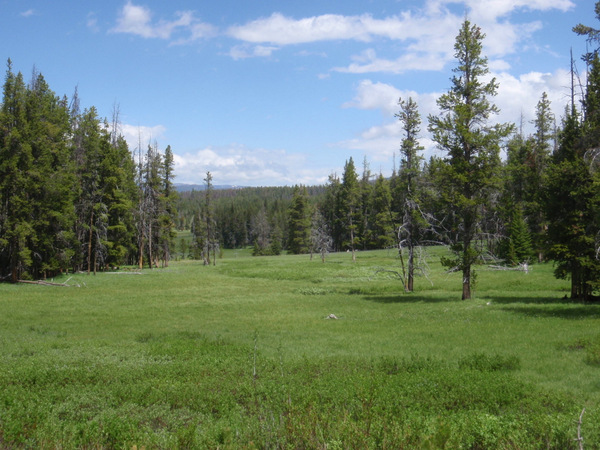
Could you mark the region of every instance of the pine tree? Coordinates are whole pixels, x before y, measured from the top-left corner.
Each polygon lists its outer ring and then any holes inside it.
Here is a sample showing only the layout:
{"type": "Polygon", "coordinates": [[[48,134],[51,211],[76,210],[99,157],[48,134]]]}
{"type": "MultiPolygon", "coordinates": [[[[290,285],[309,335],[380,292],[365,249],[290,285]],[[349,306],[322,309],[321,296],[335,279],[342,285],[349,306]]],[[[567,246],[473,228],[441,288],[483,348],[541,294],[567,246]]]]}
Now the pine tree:
{"type": "Polygon", "coordinates": [[[29,246],[35,255],[30,268],[31,273],[35,278],[52,276],[69,268],[75,247],[73,230],[74,216],[73,202],[74,198],[74,173],[68,141],[69,133],[69,118],[66,99],[61,99],[54,94],[41,74],[34,70],[33,77],[27,92],[26,112],[28,128],[27,139],[31,146],[32,166],[27,173],[29,189],[29,204],[31,211],[30,221],[33,231],[29,246]]]}
{"type": "Polygon", "coordinates": [[[528,227],[523,217],[522,207],[518,205],[513,208],[507,231],[507,237],[505,241],[505,248],[502,255],[510,265],[516,266],[516,265],[529,262],[533,254],[531,238],[528,227]]]}
{"type": "Polygon", "coordinates": [[[547,224],[544,222],[543,213],[540,196],[544,177],[549,163],[551,150],[554,148],[554,126],[555,120],[550,108],[550,102],[545,91],[536,107],[535,126],[535,133],[533,137],[533,150],[528,164],[533,165],[530,176],[530,184],[527,199],[527,212],[528,222],[534,236],[535,246],[538,252],[538,261],[542,263],[543,257],[542,249],[543,245],[543,234],[547,224]]]}
{"type": "Polygon", "coordinates": [[[357,224],[356,240],[362,249],[372,248],[371,244],[373,239],[372,221],[373,217],[372,207],[373,185],[371,182],[372,175],[366,155],[363,160],[363,173],[359,183],[360,199],[360,206],[357,212],[356,222],[357,224]]]}
{"type": "Polygon", "coordinates": [[[34,69],[31,83],[26,87],[21,73],[14,74],[9,60],[3,91],[3,99],[0,111],[0,278],[10,278],[14,283],[21,278],[34,278],[50,276],[66,269],[70,263],[73,255],[74,237],[72,230],[74,217],[73,210],[73,187],[74,179],[67,139],[69,134],[69,117],[65,99],[60,99],[52,92],[41,74],[34,69]]]}
{"type": "Polygon", "coordinates": [[[391,212],[391,208],[392,196],[389,182],[381,173],[376,180],[374,186],[370,209],[372,218],[371,223],[371,247],[380,248],[388,248],[394,245],[396,239],[395,238],[393,219],[391,212]]]}
{"type": "Polygon", "coordinates": [[[555,274],[558,278],[571,278],[571,299],[591,300],[595,289],[600,288],[600,260],[596,257],[595,240],[598,230],[597,221],[599,216],[600,200],[600,179],[589,170],[589,166],[582,157],[583,149],[578,147],[581,130],[576,117],[571,114],[567,117],[558,152],[554,158],[554,162],[548,170],[548,179],[544,191],[544,197],[546,201],[546,216],[548,220],[547,240],[548,244],[547,253],[548,257],[554,260],[556,265],[555,274]]]}
{"type": "Polygon", "coordinates": [[[462,271],[462,300],[471,298],[472,265],[477,262],[480,250],[472,244],[477,237],[483,207],[488,200],[491,191],[497,183],[497,172],[499,165],[499,142],[511,132],[511,126],[504,124],[487,125],[490,116],[498,112],[497,107],[490,102],[489,98],[495,95],[498,87],[495,78],[485,84],[481,81],[488,73],[487,59],[481,55],[482,45],[484,35],[478,27],[465,20],[456,39],[455,47],[455,56],[458,62],[449,92],[441,96],[437,102],[441,112],[439,116],[429,116],[429,129],[433,135],[433,139],[441,149],[447,152],[446,163],[442,169],[443,184],[440,188],[447,203],[451,205],[456,215],[456,220],[451,238],[451,249],[454,254],[454,258],[444,258],[442,262],[447,267],[462,271]]]}
{"type": "Polygon", "coordinates": [[[107,265],[118,266],[134,261],[136,252],[135,243],[135,237],[136,231],[133,214],[138,192],[135,182],[135,165],[127,143],[123,136],[119,135],[115,139],[111,139],[110,145],[106,147],[108,151],[103,161],[104,184],[104,200],[107,205],[108,220],[107,235],[107,265]]]}
{"type": "MultiPolygon", "coordinates": [[[[571,278],[571,298],[587,301],[595,299],[594,294],[600,287],[600,255],[598,242],[600,217],[600,173],[597,169],[598,139],[600,135],[600,62],[597,49],[583,56],[589,70],[584,100],[583,122],[579,121],[579,115],[573,103],[567,113],[560,139],[560,144],[553,158],[544,191],[546,216],[549,223],[547,233],[548,256],[554,260],[556,265],[555,274],[558,278],[571,278]]],[[[578,34],[587,36],[588,42],[598,42],[598,30],[580,24],[573,30],[578,34]]],[[[600,2],[597,1],[595,9],[597,17],[600,21],[600,2]]]]}
{"type": "Polygon", "coordinates": [[[2,262],[2,274],[3,278],[9,277],[14,283],[23,277],[29,276],[27,269],[32,263],[33,253],[26,243],[34,233],[29,220],[30,210],[29,201],[27,172],[33,164],[30,144],[26,140],[27,133],[26,110],[26,87],[21,73],[14,74],[12,70],[12,64],[9,58],[7,71],[3,88],[3,101],[0,113],[0,227],[0,247],[2,262]]]}
{"type": "Polygon", "coordinates": [[[289,234],[287,247],[289,252],[293,254],[299,254],[308,253],[310,248],[310,222],[311,216],[310,211],[310,207],[306,188],[302,186],[295,186],[290,206],[288,212],[288,232],[289,234]]]}
{"type": "Polygon", "coordinates": [[[401,147],[401,165],[396,184],[397,185],[395,193],[397,197],[396,203],[403,209],[399,212],[402,218],[402,222],[399,227],[398,236],[400,257],[403,258],[402,251],[405,246],[408,251],[407,269],[405,279],[405,289],[412,293],[414,286],[415,252],[420,243],[425,223],[420,210],[421,201],[417,183],[420,172],[420,163],[422,158],[418,153],[424,149],[418,142],[418,134],[420,130],[421,120],[417,105],[410,96],[407,102],[399,98],[400,112],[396,114],[402,124],[404,135],[401,147]]]}
{"type": "Polygon", "coordinates": [[[212,261],[213,265],[216,265],[216,251],[218,244],[216,237],[216,226],[212,200],[213,193],[212,174],[208,171],[204,180],[206,185],[205,190],[205,206],[204,204],[205,212],[206,234],[206,244],[205,246],[206,262],[209,266],[211,262],[211,251],[212,253],[212,261]]]}
{"type": "Polygon", "coordinates": [[[79,147],[73,150],[77,155],[76,173],[78,182],[77,198],[75,207],[77,216],[76,233],[80,248],[79,256],[76,261],[76,265],[84,265],[89,273],[96,272],[98,264],[102,264],[106,255],[107,209],[104,199],[102,175],[102,168],[103,156],[106,152],[110,144],[105,130],[101,127],[96,108],[92,107],[85,110],[79,119],[74,138],[79,147]]]}
{"type": "Polygon", "coordinates": [[[254,249],[253,252],[253,256],[261,256],[270,254],[271,240],[271,232],[272,228],[269,222],[265,207],[263,206],[251,220],[250,226],[253,238],[254,249]]]}
{"type": "Polygon", "coordinates": [[[352,253],[352,261],[356,262],[356,256],[355,254],[358,240],[357,231],[358,230],[360,206],[360,188],[356,171],[352,157],[345,164],[340,193],[341,216],[347,231],[346,238],[346,242],[352,253]]]}
{"type": "Polygon", "coordinates": [[[175,246],[174,241],[176,235],[175,230],[176,209],[175,205],[177,198],[177,192],[173,184],[175,176],[174,171],[174,159],[170,144],[165,150],[164,156],[162,159],[162,184],[159,196],[158,215],[159,237],[159,249],[163,263],[163,266],[167,267],[175,246]]]}
{"type": "Polygon", "coordinates": [[[343,247],[345,233],[344,214],[342,208],[341,199],[342,185],[338,176],[334,174],[329,176],[329,182],[326,188],[325,197],[321,207],[321,211],[325,221],[330,231],[332,242],[332,248],[336,251],[340,251],[343,247]]]}

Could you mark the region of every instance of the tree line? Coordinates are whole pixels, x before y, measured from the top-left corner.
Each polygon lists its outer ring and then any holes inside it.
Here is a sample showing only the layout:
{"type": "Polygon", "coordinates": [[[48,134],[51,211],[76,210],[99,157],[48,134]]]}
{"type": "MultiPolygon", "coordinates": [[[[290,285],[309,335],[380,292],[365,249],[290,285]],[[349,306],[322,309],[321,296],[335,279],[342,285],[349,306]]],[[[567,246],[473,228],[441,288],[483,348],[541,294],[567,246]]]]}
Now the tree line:
{"type": "MultiPolygon", "coordinates": [[[[68,270],[93,272],[124,264],[154,267],[167,264],[174,250],[174,227],[192,231],[192,242],[181,241],[181,252],[214,265],[219,249],[252,246],[255,256],[282,253],[319,253],[323,262],[328,251],[348,251],[354,260],[359,249],[398,248],[404,289],[412,290],[415,275],[424,270],[420,252],[430,244],[447,244],[452,252],[441,261],[448,270],[462,273],[462,299],[469,299],[476,276],[474,265],[487,260],[502,261],[508,265],[528,264],[535,261],[554,260],[558,277],[571,279],[571,298],[591,300],[600,287],[600,150],[600,91],[599,30],[580,24],[574,28],[595,50],[583,55],[588,75],[580,99],[576,99],[575,69],[572,73],[571,100],[560,121],[554,117],[548,97],[543,92],[535,109],[534,133],[528,136],[517,126],[492,120],[499,111],[493,102],[499,84],[488,76],[487,58],[482,54],[483,31],[465,19],[454,42],[456,63],[448,92],[438,99],[439,114],[427,117],[427,128],[443,155],[424,160],[419,140],[423,122],[413,98],[399,99],[397,117],[404,133],[400,146],[400,163],[389,178],[372,173],[365,158],[360,175],[352,158],[347,159],[342,175],[332,174],[325,186],[307,186],[213,190],[211,172],[206,172],[206,190],[177,195],[173,186],[173,155],[169,146],[162,155],[154,144],[131,153],[119,132],[118,109],[113,113],[112,124],[99,118],[94,107],[80,111],[77,93],[70,99],[57,97],[35,69],[30,84],[24,84],[22,73],[14,74],[9,59],[0,114],[0,278],[12,280],[46,277],[68,270]],[[506,151],[506,160],[500,158],[501,149],[506,151]]],[[[595,12],[600,20],[600,1],[595,12]]]]}
{"type": "Polygon", "coordinates": [[[72,98],[59,97],[52,91],[41,73],[34,69],[29,83],[25,82],[22,73],[15,73],[9,58],[4,84],[0,115],[0,279],[13,281],[51,277],[69,270],[93,272],[125,264],[148,265],[168,264],[174,236],[176,191],[173,186],[173,155],[169,146],[162,155],[154,144],[134,155],[119,132],[118,107],[114,111],[111,123],[99,117],[94,106],[80,111],[80,100],[76,89],[72,98]]]}

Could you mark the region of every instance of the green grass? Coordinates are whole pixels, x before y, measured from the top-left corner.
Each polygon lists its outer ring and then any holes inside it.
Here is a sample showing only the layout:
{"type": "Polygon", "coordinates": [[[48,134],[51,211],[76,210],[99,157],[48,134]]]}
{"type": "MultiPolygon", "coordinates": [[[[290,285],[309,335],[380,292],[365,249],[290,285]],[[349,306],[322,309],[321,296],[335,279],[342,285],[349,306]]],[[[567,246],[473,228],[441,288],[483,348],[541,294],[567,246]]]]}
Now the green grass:
{"type": "Polygon", "coordinates": [[[400,270],[393,251],[362,252],[354,265],[349,254],[332,254],[324,264],[307,256],[251,257],[246,250],[227,251],[215,267],[188,260],[172,263],[169,268],[134,274],[72,275],[68,287],[0,284],[0,447],[57,448],[174,448],[366,448],[577,448],[577,418],[585,406],[581,431],[586,448],[600,448],[600,306],[574,303],[564,299],[569,283],[552,278],[552,264],[534,265],[528,274],[479,268],[474,300],[460,301],[460,274],[445,274],[439,264],[440,249],[431,249],[429,279],[417,278],[414,293],[404,293],[399,279],[389,270],[400,270]],[[326,319],[332,313],[340,319],[326,319]]]}

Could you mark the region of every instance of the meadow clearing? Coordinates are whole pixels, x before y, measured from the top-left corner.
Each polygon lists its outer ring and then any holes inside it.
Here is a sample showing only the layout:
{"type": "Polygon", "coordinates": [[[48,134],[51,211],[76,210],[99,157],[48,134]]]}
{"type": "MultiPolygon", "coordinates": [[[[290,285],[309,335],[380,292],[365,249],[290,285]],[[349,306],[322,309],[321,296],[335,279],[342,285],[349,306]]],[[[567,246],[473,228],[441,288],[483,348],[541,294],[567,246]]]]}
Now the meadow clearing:
{"type": "Polygon", "coordinates": [[[361,252],[353,265],[349,253],[330,254],[324,264],[317,255],[251,257],[248,250],[226,251],[216,266],[204,266],[198,261],[175,261],[163,269],[68,275],[54,281],[68,283],[70,287],[0,284],[0,447],[12,448],[579,448],[581,436],[585,448],[600,448],[600,305],[575,303],[564,298],[569,292],[569,282],[553,278],[552,264],[532,264],[530,273],[479,268],[474,300],[460,301],[460,274],[444,272],[439,263],[441,247],[429,250],[429,278],[417,278],[414,293],[405,293],[396,274],[400,263],[393,250],[361,252]]]}

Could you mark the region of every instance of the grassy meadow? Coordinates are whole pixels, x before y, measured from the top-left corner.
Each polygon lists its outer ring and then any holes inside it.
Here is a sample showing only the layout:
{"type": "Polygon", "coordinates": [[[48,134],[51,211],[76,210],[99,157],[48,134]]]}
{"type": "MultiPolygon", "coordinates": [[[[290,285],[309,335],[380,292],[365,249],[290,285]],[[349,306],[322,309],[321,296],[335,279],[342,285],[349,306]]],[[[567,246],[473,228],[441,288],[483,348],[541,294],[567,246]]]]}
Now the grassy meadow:
{"type": "Polygon", "coordinates": [[[199,261],[176,261],[165,269],[70,275],[54,281],[68,283],[71,287],[0,284],[0,448],[426,448],[578,448],[578,420],[585,407],[579,432],[586,448],[600,448],[600,305],[585,305],[568,301],[569,283],[554,279],[551,264],[533,265],[530,272],[494,271],[479,266],[474,300],[460,301],[460,274],[446,274],[439,265],[440,248],[430,249],[428,278],[417,278],[414,293],[405,293],[395,273],[400,265],[394,251],[361,252],[353,265],[350,254],[331,254],[325,263],[307,256],[250,257],[248,250],[226,251],[216,266],[205,267],[199,261]]]}

